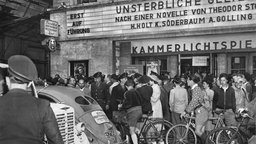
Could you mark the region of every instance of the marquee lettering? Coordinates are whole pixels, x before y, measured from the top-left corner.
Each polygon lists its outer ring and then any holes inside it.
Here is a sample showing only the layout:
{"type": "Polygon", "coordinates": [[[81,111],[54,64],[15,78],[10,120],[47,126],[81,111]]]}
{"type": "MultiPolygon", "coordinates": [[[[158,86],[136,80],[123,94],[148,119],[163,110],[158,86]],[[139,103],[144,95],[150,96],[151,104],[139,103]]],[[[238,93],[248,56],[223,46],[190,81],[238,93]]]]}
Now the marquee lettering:
{"type": "Polygon", "coordinates": [[[152,53],[150,54],[159,53],[164,53],[181,52],[198,51],[223,50],[242,49],[247,49],[256,48],[256,42],[253,43],[253,40],[249,39],[245,39],[247,40],[241,40],[237,41],[233,40],[227,41],[219,41],[205,42],[185,43],[168,43],[164,44],[146,45],[141,46],[137,45],[138,46],[133,45],[132,48],[132,54],[139,54],[152,53]]]}

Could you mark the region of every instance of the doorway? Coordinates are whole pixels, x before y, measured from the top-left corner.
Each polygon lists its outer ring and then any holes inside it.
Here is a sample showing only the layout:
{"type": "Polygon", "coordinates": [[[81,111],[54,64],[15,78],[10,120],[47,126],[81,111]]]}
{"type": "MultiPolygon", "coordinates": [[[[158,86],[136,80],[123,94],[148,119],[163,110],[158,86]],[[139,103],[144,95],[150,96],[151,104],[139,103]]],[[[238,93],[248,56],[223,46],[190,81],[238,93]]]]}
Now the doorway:
{"type": "Polygon", "coordinates": [[[180,60],[181,74],[185,74],[183,73],[190,75],[190,74],[199,73],[199,74],[203,72],[210,73],[210,60],[209,56],[184,56],[186,57],[181,57],[180,60]]]}

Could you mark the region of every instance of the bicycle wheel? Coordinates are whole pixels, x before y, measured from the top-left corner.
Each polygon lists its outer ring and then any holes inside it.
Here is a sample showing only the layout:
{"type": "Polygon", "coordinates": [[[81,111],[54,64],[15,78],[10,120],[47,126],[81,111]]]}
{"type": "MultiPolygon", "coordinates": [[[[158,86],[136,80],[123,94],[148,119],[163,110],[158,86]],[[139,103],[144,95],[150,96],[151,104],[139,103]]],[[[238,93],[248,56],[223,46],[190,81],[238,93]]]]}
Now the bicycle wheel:
{"type": "Polygon", "coordinates": [[[157,142],[155,143],[163,142],[165,141],[165,137],[168,130],[168,129],[172,127],[172,124],[169,122],[165,120],[163,120],[157,119],[159,120],[152,121],[147,124],[142,132],[144,141],[148,144],[157,142]]]}
{"type": "Polygon", "coordinates": [[[231,127],[222,127],[220,128],[214,129],[214,130],[210,132],[206,139],[205,143],[208,144],[241,144],[242,142],[241,136],[237,131],[237,130],[231,127]]]}
{"type": "Polygon", "coordinates": [[[169,129],[166,135],[165,141],[166,139],[166,144],[197,144],[197,137],[193,129],[189,127],[187,127],[187,125],[182,124],[179,124],[175,125],[169,129]]]}

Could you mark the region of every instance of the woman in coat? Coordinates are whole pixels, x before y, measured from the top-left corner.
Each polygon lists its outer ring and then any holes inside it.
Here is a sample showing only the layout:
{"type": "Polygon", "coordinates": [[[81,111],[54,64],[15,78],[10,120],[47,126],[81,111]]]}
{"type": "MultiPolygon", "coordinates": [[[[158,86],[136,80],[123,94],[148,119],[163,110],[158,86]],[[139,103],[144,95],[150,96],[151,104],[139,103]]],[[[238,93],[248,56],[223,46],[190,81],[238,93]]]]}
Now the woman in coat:
{"type": "Polygon", "coordinates": [[[173,81],[175,86],[174,89],[171,90],[170,93],[169,103],[171,112],[171,118],[172,122],[174,125],[177,124],[182,123],[182,118],[181,120],[180,116],[185,110],[188,104],[188,95],[187,91],[183,86],[182,88],[181,83],[182,83],[179,77],[175,77],[173,81]]]}
{"type": "Polygon", "coordinates": [[[151,101],[153,113],[152,117],[155,118],[163,118],[163,114],[161,100],[160,101],[161,90],[159,84],[158,86],[159,79],[156,75],[152,74],[151,73],[150,78],[151,78],[149,82],[149,83],[153,90],[153,93],[151,97],[151,101]]]}

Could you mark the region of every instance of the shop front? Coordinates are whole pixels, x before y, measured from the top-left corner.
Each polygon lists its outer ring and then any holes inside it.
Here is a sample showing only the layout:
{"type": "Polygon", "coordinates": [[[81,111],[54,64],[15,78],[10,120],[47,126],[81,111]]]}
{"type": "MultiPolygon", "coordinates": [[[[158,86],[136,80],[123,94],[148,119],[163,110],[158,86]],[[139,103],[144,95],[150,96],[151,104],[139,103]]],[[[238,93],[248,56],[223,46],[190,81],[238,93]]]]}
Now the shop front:
{"type": "Polygon", "coordinates": [[[54,74],[56,72],[67,74],[73,74],[74,64],[81,62],[85,65],[87,74],[91,75],[97,71],[101,71],[106,74],[119,73],[126,71],[132,72],[136,71],[147,75],[151,70],[159,73],[170,72],[170,76],[173,77],[178,74],[187,73],[199,73],[203,72],[210,73],[217,75],[223,72],[227,73],[240,72],[242,73],[247,72],[251,73],[256,72],[256,42],[255,38],[256,3],[251,0],[179,0],[175,1],[171,0],[161,1],[150,0],[122,1],[106,1],[100,3],[71,6],[67,9],[53,11],[50,18],[59,22],[61,34],[59,40],[60,46],[60,50],[52,54],[52,59],[51,68],[54,74]]]}
{"type": "MultiPolygon", "coordinates": [[[[235,33],[231,34],[226,34],[195,36],[180,37],[172,38],[156,39],[136,40],[130,41],[131,45],[130,48],[132,50],[127,52],[131,53],[132,64],[141,64],[146,67],[148,62],[154,61],[159,67],[159,73],[170,72],[172,76],[179,74],[185,73],[189,74],[196,73],[201,73],[203,72],[212,74],[217,75],[223,72],[230,73],[238,72],[241,73],[247,72],[251,73],[255,72],[255,64],[256,48],[256,41],[253,37],[255,33],[235,33]]],[[[144,69],[144,75],[148,72],[144,69]]]]}

